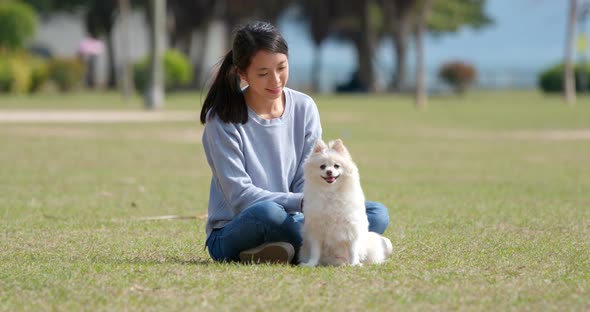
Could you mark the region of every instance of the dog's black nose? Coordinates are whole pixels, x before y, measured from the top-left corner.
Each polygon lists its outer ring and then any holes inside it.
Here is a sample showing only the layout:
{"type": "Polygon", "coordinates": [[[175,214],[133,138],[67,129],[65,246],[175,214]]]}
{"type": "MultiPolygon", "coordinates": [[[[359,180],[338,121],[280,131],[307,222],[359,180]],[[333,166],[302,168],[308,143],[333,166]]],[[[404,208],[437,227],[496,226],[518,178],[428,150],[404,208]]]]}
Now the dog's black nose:
{"type": "Polygon", "coordinates": [[[332,172],[333,171],[329,170],[325,173],[329,176],[332,176],[332,172]]]}

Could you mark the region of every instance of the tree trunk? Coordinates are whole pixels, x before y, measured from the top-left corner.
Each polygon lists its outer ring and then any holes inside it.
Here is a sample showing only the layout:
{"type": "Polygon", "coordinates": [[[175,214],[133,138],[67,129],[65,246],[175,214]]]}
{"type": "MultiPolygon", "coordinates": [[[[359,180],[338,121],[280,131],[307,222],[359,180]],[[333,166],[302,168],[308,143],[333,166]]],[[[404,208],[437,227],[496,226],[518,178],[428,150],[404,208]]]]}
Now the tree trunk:
{"type": "Polygon", "coordinates": [[[88,55],[81,58],[83,59],[85,66],[85,82],[87,87],[93,90],[96,86],[96,59],[97,59],[96,55],[88,55]]]}
{"type": "Polygon", "coordinates": [[[359,78],[364,87],[370,92],[376,91],[375,82],[373,63],[373,49],[375,38],[370,23],[370,14],[368,1],[360,1],[362,6],[359,8],[361,16],[361,33],[359,34],[357,52],[358,50],[358,66],[359,78]]]}
{"type": "MultiPolygon", "coordinates": [[[[208,39],[208,32],[206,27],[201,28],[198,33],[199,35],[198,40],[195,47],[196,51],[196,56],[192,59],[193,65],[193,69],[194,75],[193,86],[198,89],[205,87],[202,85],[204,80],[203,79],[204,74],[203,71],[207,48],[206,44],[208,39]]],[[[192,42],[196,40],[192,40],[192,42]]]]}
{"type": "Polygon", "coordinates": [[[112,89],[116,88],[116,67],[115,63],[116,63],[115,59],[114,38],[112,30],[109,30],[106,34],[106,46],[108,55],[107,66],[107,85],[108,89],[112,89]]]}
{"type": "Polygon", "coordinates": [[[319,92],[320,90],[320,86],[321,82],[320,78],[321,66],[322,62],[321,57],[321,45],[316,44],[315,46],[314,44],[314,50],[312,63],[311,74],[311,78],[312,84],[311,88],[312,92],[319,92]]]}
{"type": "Polygon", "coordinates": [[[424,60],[424,35],[426,32],[428,16],[432,5],[433,0],[425,0],[423,6],[418,22],[416,34],[416,80],[415,99],[415,103],[418,108],[423,108],[427,106],[427,96],[424,60]]]}
{"type": "Polygon", "coordinates": [[[120,85],[121,93],[125,99],[131,96],[134,88],[130,58],[130,50],[129,46],[130,36],[130,29],[129,25],[130,19],[130,0],[119,0],[119,5],[121,25],[121,38],[120,42],[121,46],[121,54],[120,85]]]}
{"type": "Polygon", "coordinates": [[[152,26],[150,30],[151,43],[150,52],[150,74],[148,86],[145,97],[145,107],[152,110],[162,108],[164,105],[164,79],[163,56],[165,48],[165,42],[166,26],[165,22],[166,16],[166,0],[151,0],[150,3],[152,7],[153,17],[152,26]]]}
{"type": "Polygon", "coordinates": [[[396,22],[397,26],[393,29],[392,34],[393,42],[395,53],[396,66],[395,67],[394,74],[391,85],[391,89],[394,91],[402,91],[404,87],[406,76],[406,64],[409,28],[408,22],[402,18],[396,22]]]}
{"type": "Polygon", "coordinates": [[[570,6],[567,23],[567,33],[566,40],[564,66],[564,96],[566,103],[573,104],[576,100],[575,80],[575,76],[573,68],[572,60],[575,26],[577,14],[577,0],[570,0],[570,6]]]}
{"type": "Polygon", "coordinates": [[[389,89],[393,91],[401,91],[405,88],[406,72],[406,63],[408,42],[412,33],[413,14],[412,16],[413,9],[417,4],[418,0],[387,0],[382,2],[384,17],[384,22],[387,27],[391,37],[395,55],[395,67],[389,89]]]}

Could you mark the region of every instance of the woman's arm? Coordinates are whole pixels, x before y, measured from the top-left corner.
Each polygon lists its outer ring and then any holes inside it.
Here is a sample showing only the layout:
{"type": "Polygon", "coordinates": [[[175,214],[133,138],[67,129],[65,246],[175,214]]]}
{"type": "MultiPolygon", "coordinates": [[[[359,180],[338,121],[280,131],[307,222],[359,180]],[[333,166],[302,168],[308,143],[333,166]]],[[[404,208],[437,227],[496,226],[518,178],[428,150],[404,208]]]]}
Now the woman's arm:
{"type": "Polygon", "coordinates": [[[303,167],[305,161],[311,152],[317,140],[321,138],[322,134],[322,130],[321,125],[319,112],[315,103],[311,100],[310,108],[305,116],[306,117],[305,132],[305,141],[300,162],[298,165],[297,171],[294,180],[292,184],[292,191],[296,193],[302,193],[303,191],[304,178],[303,167]]]}
{"type": "Polygon", "coordinates": [[[226,204],[231,207],[237,213],[248,207],[256,202],[267,200],[276,202],[282,205],[287,211],[292,212],[300,211],[302,195],[295,192],[271,192],[254,185],[251,178],[245,168],[245,162],[244,155],[242,151],[242,141],[236,127],[230,123],[224,123],[217,119],[215,120],[210,120],[206,125],[203,137],[203,144],[207,158],[218,187],[226,204]]]}

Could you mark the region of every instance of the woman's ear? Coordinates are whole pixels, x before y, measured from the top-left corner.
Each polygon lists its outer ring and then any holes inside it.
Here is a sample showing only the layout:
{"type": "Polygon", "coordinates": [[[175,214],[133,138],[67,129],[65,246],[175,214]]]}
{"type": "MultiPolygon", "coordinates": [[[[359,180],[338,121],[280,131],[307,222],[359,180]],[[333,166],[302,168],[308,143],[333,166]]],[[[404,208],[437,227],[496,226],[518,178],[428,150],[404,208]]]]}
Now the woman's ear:
{"type": "Polygon", "coordinates": [[[240,70],[238,69],[236,69],[236,71],[239,76],[241,80],[247,84],[249,84],[247,79],[247,75],[240,70]]]}

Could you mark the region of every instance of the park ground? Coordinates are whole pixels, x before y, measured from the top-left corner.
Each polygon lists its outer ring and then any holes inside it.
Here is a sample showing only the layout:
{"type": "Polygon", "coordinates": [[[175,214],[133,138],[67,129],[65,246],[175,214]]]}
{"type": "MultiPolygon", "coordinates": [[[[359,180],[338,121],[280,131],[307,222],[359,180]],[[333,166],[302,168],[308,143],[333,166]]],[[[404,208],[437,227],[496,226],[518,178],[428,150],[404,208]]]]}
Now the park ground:
{"type": "Polygon", "coordinates": [[[143,111],[139,97],[126,100],[112,93],[0,97],[0,310],[256,310],[273,311],[296,310],[356,311],[373,310],[549,310],[590,311],[590,98],[582,96],[574,106],[567,106],[559,96],[548,96],[531,91],[481,92],[461,96],[431,96],[428,109],[414,109],[411,97],[388,95],[314,95],[321,115],[325,139],[343,138],[359,167],[366,198],[387,204],[392,222],[385,234],[395,245],[394,257],[381,266],[314,268],[268,265],[250,266],[212,262],[204,248],[204,229],[210,173],[200,141],[203,126],[197,121],[203,93],[171,94],[163,111],[143,111]],[[177,216],[183,218],[157,219],[164,216],[177,216]]]}

